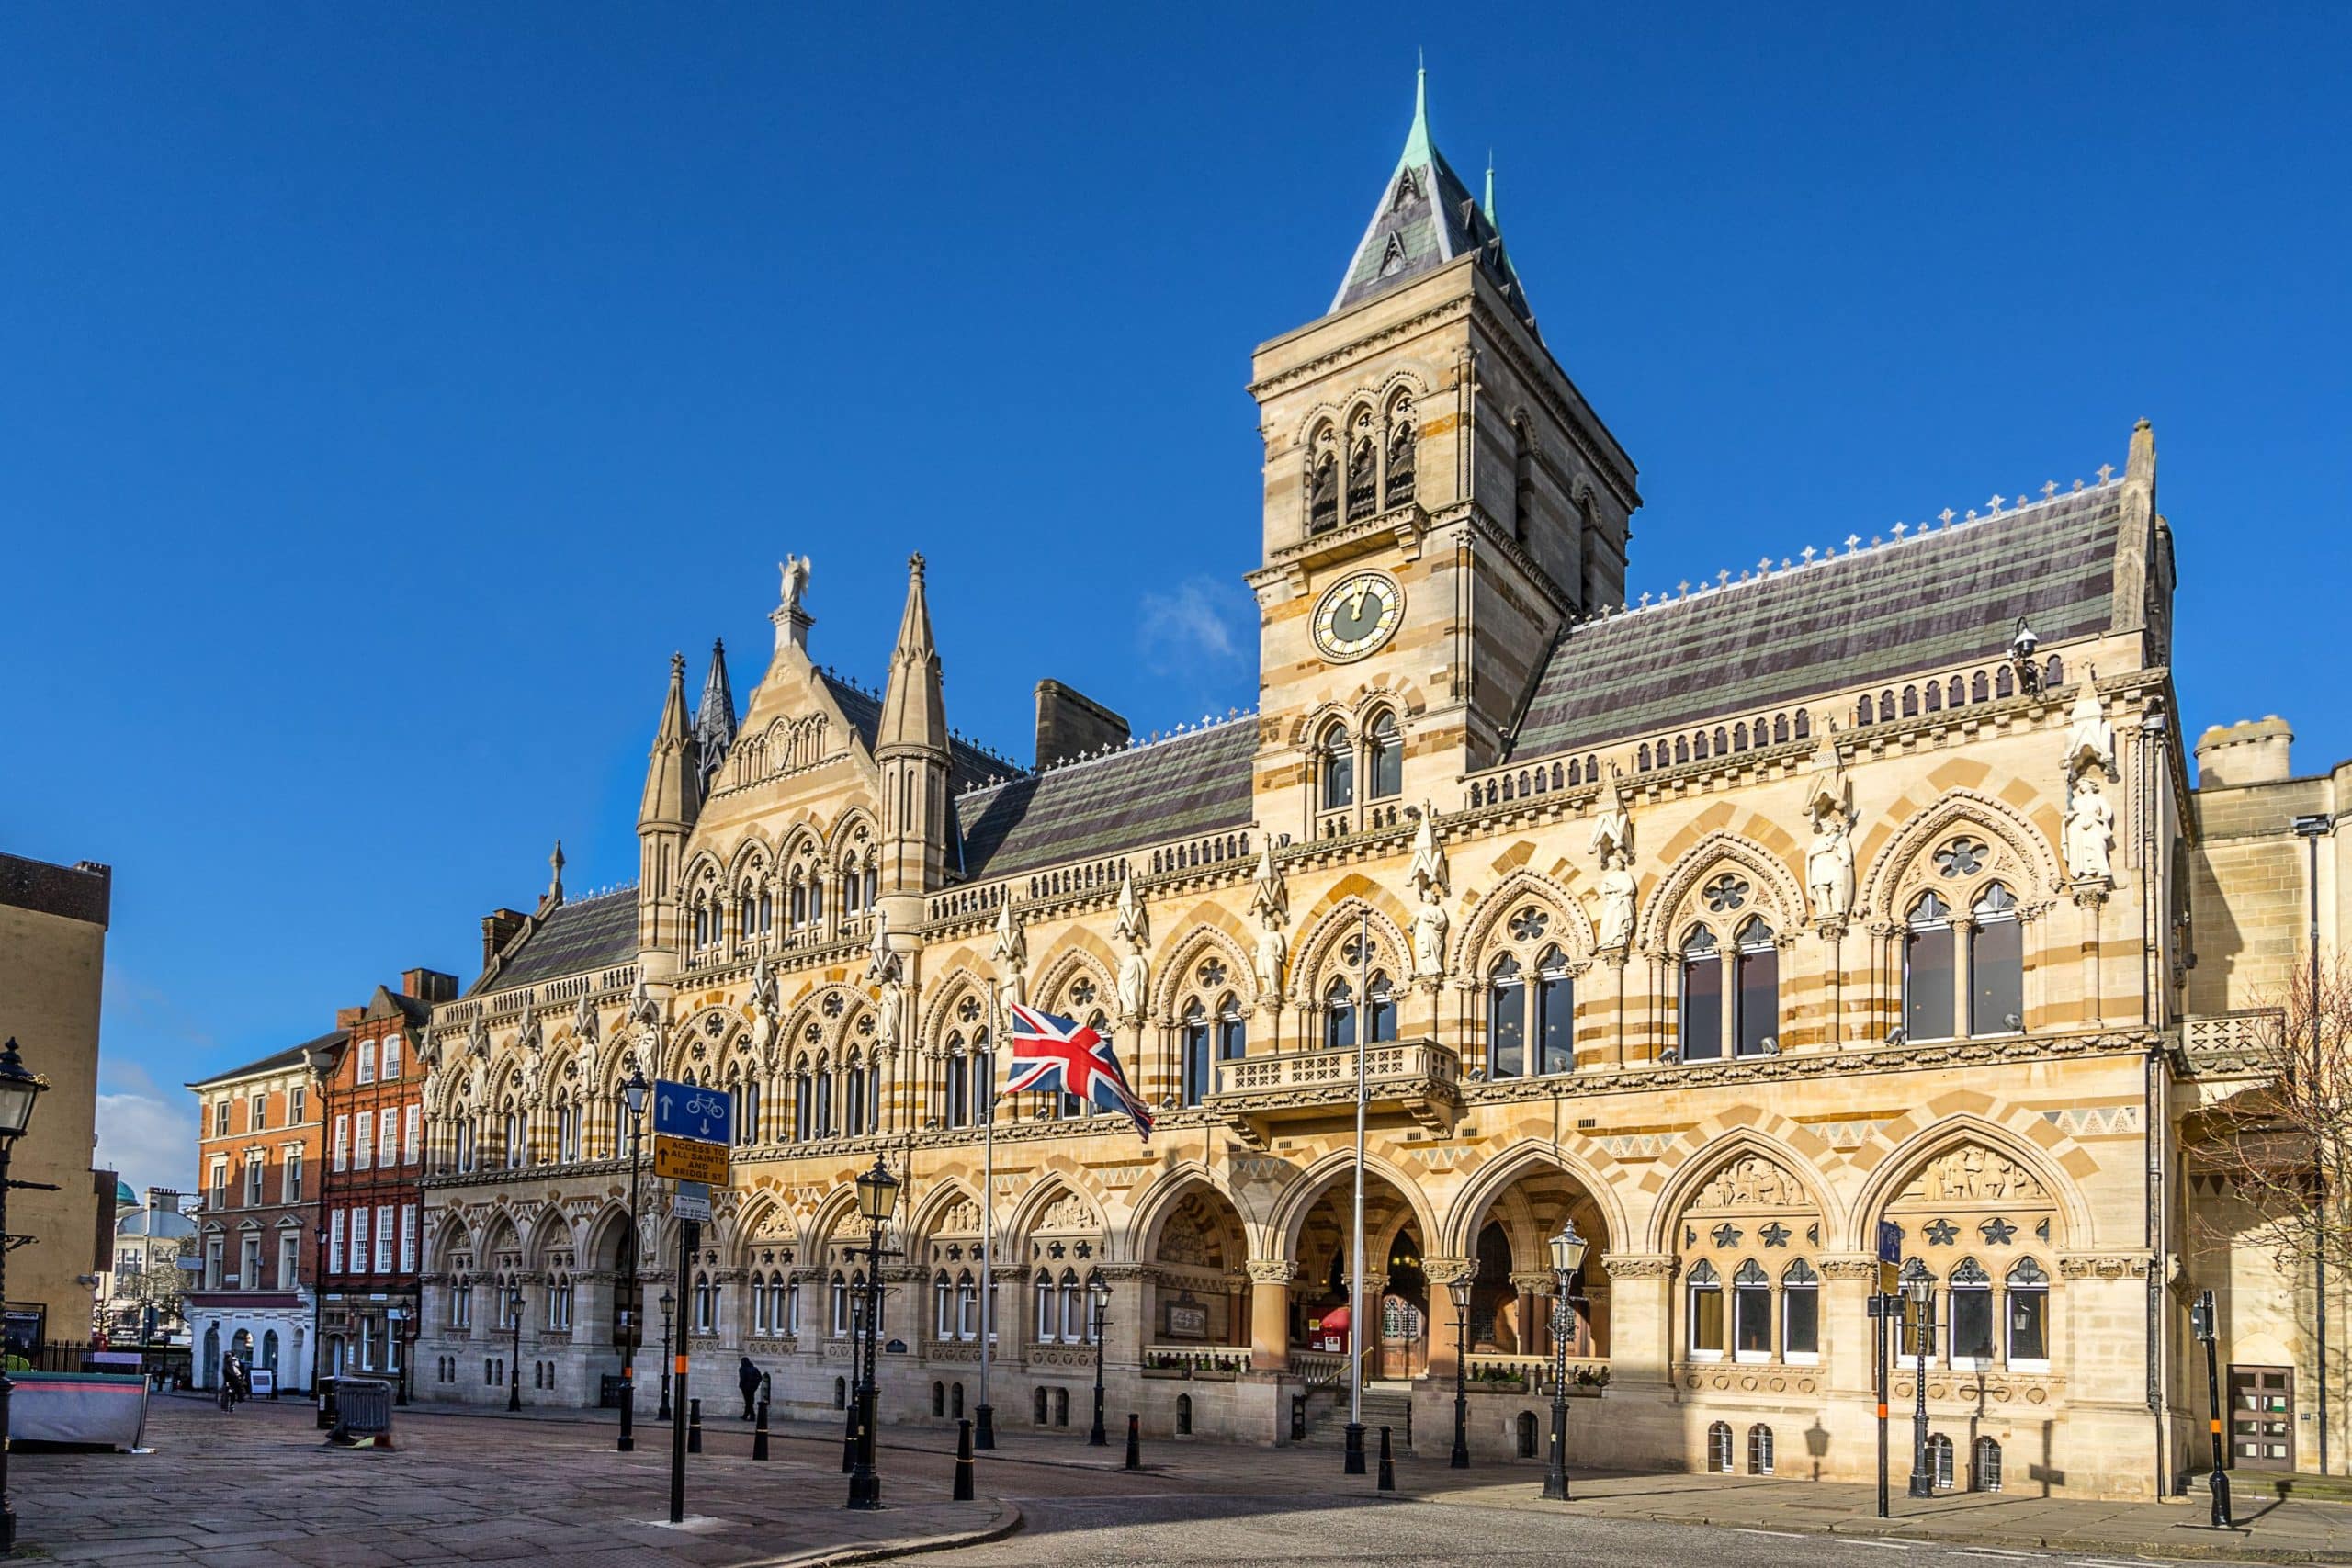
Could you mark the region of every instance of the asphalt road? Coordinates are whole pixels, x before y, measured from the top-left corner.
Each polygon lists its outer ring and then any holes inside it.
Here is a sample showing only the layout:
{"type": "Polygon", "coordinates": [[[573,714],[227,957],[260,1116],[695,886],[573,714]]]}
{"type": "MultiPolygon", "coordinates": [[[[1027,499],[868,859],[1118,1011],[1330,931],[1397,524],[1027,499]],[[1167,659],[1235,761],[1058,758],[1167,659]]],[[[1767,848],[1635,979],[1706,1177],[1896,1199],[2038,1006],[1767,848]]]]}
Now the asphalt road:
{"type": "Polygon", "coordinates": [[[997,1543],[928,1556],[922,1562],[943,1565],[1122,1565],[1125,1568],[1271,1562],[1292,1568],[1403,1562],[1442,1568],[1493,1568],[1496,1564],[1566,1563],[1602,1565],[1703,1564],[1713,1568],[1996,1568],[2004,1564],[2064,1564],[2090,1568],[2148,1568],[2149,1559],[1971,1548],[1577,1517],[1552,1518],[1526,1510],[1394,1501],[1336,1503],[1229,1494],[1148,1493],[1088,1497],[1030,1495],[1001,1476],[1000,1491],[1021,1506],[1025,1522],[1021,1531],[997,1543]]]}

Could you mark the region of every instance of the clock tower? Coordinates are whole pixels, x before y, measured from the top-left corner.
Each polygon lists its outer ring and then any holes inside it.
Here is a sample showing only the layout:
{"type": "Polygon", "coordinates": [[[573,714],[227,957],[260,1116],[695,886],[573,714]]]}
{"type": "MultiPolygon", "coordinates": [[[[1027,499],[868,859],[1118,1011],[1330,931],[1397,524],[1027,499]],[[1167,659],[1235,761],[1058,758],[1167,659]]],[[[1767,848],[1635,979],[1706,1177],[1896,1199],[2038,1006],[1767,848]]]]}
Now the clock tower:
{"type": "Polygon", "coordinates": [[[1298,839],[1340,837],[1402,823],[1402,807],[1428,798],[1450,809],[1461,774],[1498,761],[1549,651],[1577,619],[1622,602],[1630,515],[1639,503],[1634,467],[1546,346],[1497,226],[1491,170],[1483,199],[1474,197],[1429,136],[1424,80],[1407,141],[1325,317],[1258,347],[1251,370],[1264,446],[1263,564],[1249,576],[1261,611],[1261,725],[1254,773],[1257,819],[1264,830],[1298,839]]]}

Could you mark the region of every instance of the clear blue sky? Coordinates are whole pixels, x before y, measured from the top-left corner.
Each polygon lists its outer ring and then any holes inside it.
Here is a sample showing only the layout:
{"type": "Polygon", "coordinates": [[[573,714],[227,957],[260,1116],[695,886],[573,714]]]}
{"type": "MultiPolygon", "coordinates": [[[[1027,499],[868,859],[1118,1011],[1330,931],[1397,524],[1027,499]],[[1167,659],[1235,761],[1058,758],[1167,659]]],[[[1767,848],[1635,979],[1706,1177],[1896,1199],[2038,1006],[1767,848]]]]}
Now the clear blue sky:
{"type": "Polygon", "coordinates": [[[1416,48],[1427,49],[1435,140],[1469,176],[1495,149],[1503,226],[1550,344],[1642,466],[1634,592],[2120,465],[2132,422],[2154,418],[2184,578],[2178,619],[2187,726],[2287,714],[2306,769],[2352,754],[2341,679],[2352,170],[2339,71],[2352,46],[2346,7],[1465,7],[950,9],[558,6],[12,6],[0,15],[0,144],[11,149],[0,272],[0,522],[9,588],[0,623],[0,849],[115,865],[102,1150],[143,1181],[193,1167],[183,1081],[311,1036],[409,964],[475,973],[481,913],[532,900],[560,834],[575,891],[634,875],[633,809],[670,652],[728,637],[741,693],[763,667],[778,558],[813,553],[817,657],[878,680],[913,547],[928,552],[953,723],[1025,755],[1033,682],[1060,676],[1152,728],[1251,700],[1258,473],[1247,352],[1323,310],[1407,131],[1416,48]]]}

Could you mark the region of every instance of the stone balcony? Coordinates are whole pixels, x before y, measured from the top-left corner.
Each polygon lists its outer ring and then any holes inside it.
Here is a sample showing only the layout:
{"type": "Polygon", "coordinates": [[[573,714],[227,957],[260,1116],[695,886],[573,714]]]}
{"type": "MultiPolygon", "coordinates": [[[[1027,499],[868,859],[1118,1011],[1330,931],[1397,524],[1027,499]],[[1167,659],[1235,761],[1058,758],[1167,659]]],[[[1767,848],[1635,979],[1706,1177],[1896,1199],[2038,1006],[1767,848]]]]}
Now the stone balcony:
{"type": "MultiPolygon", "coordinates": [[[[1246,1057],[1216,1064],[1215,1087],[1204,1104],[1258,1146],[1263,1146],[1274,1125],[1351,1115],[1356,1093],[1358,1052],[1352,1047],[1246,1057]]],[[[1434,1132],[1450,1133],[1461,1114],[1459,1060],[1452,1050],[1426,1038],[1372,1043],[1363,1055],[1368,1115],[1408,1116],[1434,1132]]]]}

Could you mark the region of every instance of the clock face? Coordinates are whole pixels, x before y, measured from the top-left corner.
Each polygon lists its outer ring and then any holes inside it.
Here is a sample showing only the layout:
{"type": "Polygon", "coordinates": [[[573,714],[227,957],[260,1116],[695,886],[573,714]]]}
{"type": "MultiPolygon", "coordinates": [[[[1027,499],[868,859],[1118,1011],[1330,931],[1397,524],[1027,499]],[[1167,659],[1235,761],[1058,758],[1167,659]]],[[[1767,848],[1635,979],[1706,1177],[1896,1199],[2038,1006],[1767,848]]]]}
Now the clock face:
{"type": "Polygon", "coordinates": [[[1337,661],[1362,658],[1382,646],[1392,637],[1401,619],[1403,592],[1393,580],[1382,572],[1362,571],[1345,578],[1326,593],[1315,613],[1314,636],[1317,646],[1327,659],[1337,661]]]}

